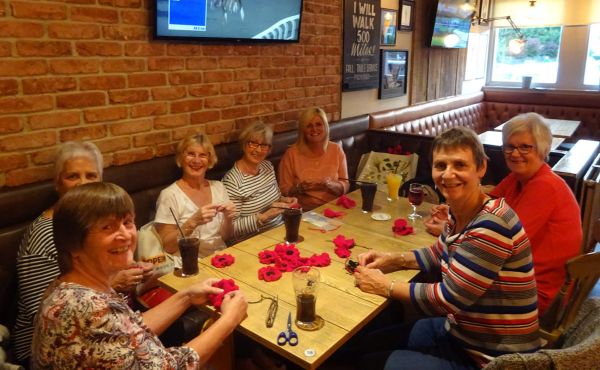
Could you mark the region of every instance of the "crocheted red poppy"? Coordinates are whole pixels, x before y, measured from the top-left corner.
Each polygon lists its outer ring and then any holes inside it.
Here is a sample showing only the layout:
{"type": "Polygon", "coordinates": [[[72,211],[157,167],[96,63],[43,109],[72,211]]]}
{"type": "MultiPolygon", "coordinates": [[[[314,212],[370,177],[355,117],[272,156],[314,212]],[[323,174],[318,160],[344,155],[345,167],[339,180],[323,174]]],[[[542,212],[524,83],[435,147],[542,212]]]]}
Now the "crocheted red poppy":
{"type": "Polygon", "coordinates": [[[413,233],[414,231],[412,226],[408,226],[408,222],[404,219],[400,218],[394,221],[394,225],[392,228],[394,234],[399,235],[408,235],[413,233]]]}
{"type": "Polygon", "coordinates": [[[239,287],[235,283],[234,279],[223,279],[211,285],[214,287],[220,288],[224,291],[218,294],[209,294],[208,297],[209,303],[214,306],[217,311],[220,311],[221,306],[225,295],[232,291],[239,290],[239,287]]]}
{"type": "Polygon", "coordinates": [[[288,244],[284,243],[280,243],[275,246],[275,251],[281,258],[290,259],[295,259],[299,258],[300,254],[298,249],[297,248],[294,243],[288,244]]]}
{"type": "Polygon", "coordinates": [[[214,267],[221,268],[226,267],[231,265],[235,262],[235,258],[232,255],[228,254],[219,254],[221,255],[216,255],[211,258],[211,263],[214,267]]]}
{"type": "Polygon", "coordinates": [[[290,206],[289,204],[289,208],[296,209],[300,209],[301,207],[300,203],[296,202],[294,204],[293,202],[290,206]]]}
{"type": "Polygon", "coordinates": [[[350,249],[354,247],[355,243],[354,239],[346,239],[343,235],[339,234],[333,239],[333,243],[335,244],[337,248],[341,248],[350,249]]]}
{"type": "Polygon", "coordinates": [[[347,209],[353,208],[356,206],[356,202],[345,195],[341,195],[336,202],[336,204],[343,207],[347,209]]]}
{"type": "Polygon", "coordinates": [[[334,250],[335,254],[339,257],[342,258],[346,258],[350,257],[351,253],[351,251],[350,250],[346,248],[342,248],[336,247],[334,250]]]}
{"type": "Polygon", "coordinates": [[[319,267],[325,267],[330,265],[331,263],[331,259],[328,253],[324,252],[325,253],[318,254],[314,254],[309,258],[308,265],[319,267]]]}
{"type": "Polygon", "coordinates": [[[259,258],[259,262],[263,264],[270,264],[275,263],[280,260],[279,254],[272,250],[265,250],[260,252],[259,252],[258,256],[259,258]]]}
{"type": "Polygon", "coordinates": [[[275,281],[280,279],[282,275],[282,272],[277,268],[273,266],[267,266],[260,268],[258,271],[258,278],[259,280],[263,280],[267,282],[275,281]]]}
{"type": "Polygon", "coordinates": [[[342,211],[335,211],[329,208],[326,208],[323,212],[324,216],[330,218],[335,218],[340,217],[344,215],[344,212],[342,211]]]}

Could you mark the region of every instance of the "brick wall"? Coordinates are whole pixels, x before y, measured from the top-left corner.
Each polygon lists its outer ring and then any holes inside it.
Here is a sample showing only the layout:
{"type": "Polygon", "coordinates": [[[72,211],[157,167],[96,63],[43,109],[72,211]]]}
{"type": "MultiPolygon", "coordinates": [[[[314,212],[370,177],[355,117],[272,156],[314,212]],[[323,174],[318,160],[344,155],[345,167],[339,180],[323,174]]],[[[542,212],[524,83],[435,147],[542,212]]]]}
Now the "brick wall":
{"type": "Polygon", "coordinates": [[[333,121],[340,117],[340,80],[342,21],[342,0],[304,0],[300,44],[206,45],[151,40],[154,0],[0,0],[0,188],[42,181],[51,177],[53,153],[60,143],[70,140],[91,140],[101,148],[107,166],[126,164],[172,153],[174,143],[191,131],[207,132],[215,144],[235,140],[240,129],[257,120],[272,124],[277,132],[295,129],[299,111],[313,105],[324,107],[333,121]]]}

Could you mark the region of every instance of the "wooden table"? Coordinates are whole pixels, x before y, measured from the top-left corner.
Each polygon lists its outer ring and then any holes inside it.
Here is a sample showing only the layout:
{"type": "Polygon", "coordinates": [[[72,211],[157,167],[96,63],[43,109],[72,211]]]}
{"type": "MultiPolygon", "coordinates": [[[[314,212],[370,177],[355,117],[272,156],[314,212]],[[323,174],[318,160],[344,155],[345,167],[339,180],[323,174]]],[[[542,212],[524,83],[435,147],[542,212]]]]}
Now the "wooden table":
{"type": "MultiPolygon", "coordinates": [[[[360,192],[355,192],[348,195],[357,201],[357,208],[345,211],[346,215],[342,218],[338,229],[327,232],[316,230],[314,226],[306,222],[301,222],[300,235],[304,238],[297,246],[302,256],[325,252],[329,253],[332,261],[330,266],[320,268],[321,280],[315,312],[325,320],[324,328],[311,332],[294,328],[299,336],[299,344],[295,346],[277,346],[276,335],[286,327],[288,312],[295,316],[296,302],[291,280],[291,273],[284,273],[280,280],[273,282],[259,281],[257,275],[258,269],[264,266],[258,262],[258,253],[265,249],[273,249],[276,244],[282,242],[285,232],[283,225],[228,248],[226,252],[235,256],[235,264],[221,269],[212,267],[209,256],[200,261],[200,273],[196,276],[183,278],[170,274],[161,277],[160,281],[165,287],[176,291],[208,277],[233,278],[249,301],[257,301],[261,295],[277,296],[280,304],[273,328],[266,328],[265,322],[269,301],[249,305],[248,316],[237,329],[254,340],[306,369],[315,369],[381,311],[386,307],[388,301],[382,297],[362,292],[355,286],[353,277],[344,270],[345,260],[336,256],[332,240],[339,234],[354,239],[357,245],[352,250],[352,258],[372,247],[386,251],[406,251],[433,243],[435,239],[418,226],[416,235],[393,237],[392,227],[395,217],[405,217],[411,210],[405,197],[390,203],[386,200],[384,192],[377,192],[375,203],[379,210],[390,213],[392,219],[385,221],[376,221],[360,211],[360,192]],[[315,356],[305,356],[305,349],[316,350],[315,356]],[[339,308],[344,308],[343,315],[339,308]]],[[[391,274],[400,281],[409,281],[417,271],[399,271],[391,274]]],[[[322,214],[323,208],[343,209],[330,203],[314,211],[322,214]]],[[[420,208],[427,211],[430,206],[424,204],[420,208]]]]}
{"type": "MultiPolygon", "coordinates": [[[[501,147],[503,143],[502,142],[502,131],[487,131],[479,134],[479,138],[482,144],[490,146],[501,147]]],[[[553,137],[551,147],[551,151],[555,150],[565,139],[564,137],[553,137]]]]}
{"type": "MultiPolygon", "coordinates": [[[[549,127],[553,137],[557,137],[568,138],[572,137],[582,121],[578,120],[574,120],[552,119],[546,118],[545,120],[549,127]]],[[[494,128],[495,131],[502,131],[504,123],[494,128]]]]}

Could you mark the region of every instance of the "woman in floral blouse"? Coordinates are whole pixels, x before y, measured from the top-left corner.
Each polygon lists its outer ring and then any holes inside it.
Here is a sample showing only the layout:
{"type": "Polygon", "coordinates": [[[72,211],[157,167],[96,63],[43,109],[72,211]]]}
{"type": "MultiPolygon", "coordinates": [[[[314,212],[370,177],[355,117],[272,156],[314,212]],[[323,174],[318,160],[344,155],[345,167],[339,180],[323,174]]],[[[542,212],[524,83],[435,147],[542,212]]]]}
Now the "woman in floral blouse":
{"type": "Polygon", "coordinates": [[[242,293],[238,291],[226,294],[221,307],[221,317],[209,328],[182,347],[165,348],[157,337],[180,315],[192,305],[205,304],[208,294],[218,294],[222,290],[211,286],[217,280],[211,279],[191,285],[157,306],[141,314],[130,309],[125,299],[110,287],[110,276],[132,263],[137,238],[132,200],[123,189],[113,184],[92,183],[79,186],[66,194],[59,202],[54,213],[54,234],[61,274],[46,292],[36,319],[32,356],[32,368],[37,369],[109,368],[114,369],[196,369],[204,365],[223,341],[246,316],[247,303],[242,293]]]}

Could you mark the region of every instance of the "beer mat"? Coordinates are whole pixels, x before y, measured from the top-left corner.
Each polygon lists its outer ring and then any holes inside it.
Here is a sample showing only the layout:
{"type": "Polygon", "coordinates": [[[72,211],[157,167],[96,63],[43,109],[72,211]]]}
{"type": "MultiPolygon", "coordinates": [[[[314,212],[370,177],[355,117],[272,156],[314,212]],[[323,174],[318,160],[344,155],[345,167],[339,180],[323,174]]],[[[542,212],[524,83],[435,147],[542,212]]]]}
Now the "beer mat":
{"type": "Polygon", "coordinates": [[[391,219],[391,215],[387,213],[378,212],[374,212],[371,216],[372,219],[378,221],[384,221],[389,220],[391,219]]]}
{"type": "Polygon", "coordinates": [[[341,226],[341,222],[334,219],[328,218],[324,216],[313,211],[309,212],[305,212],[302,217],[302,220],[309,223],[314,226],[319,230],[323,232],[331,231],[337,229],[341,226]]]}

